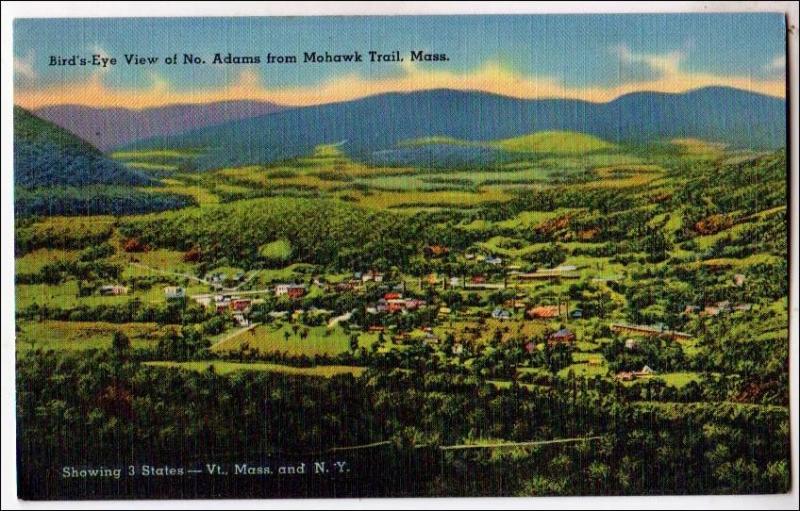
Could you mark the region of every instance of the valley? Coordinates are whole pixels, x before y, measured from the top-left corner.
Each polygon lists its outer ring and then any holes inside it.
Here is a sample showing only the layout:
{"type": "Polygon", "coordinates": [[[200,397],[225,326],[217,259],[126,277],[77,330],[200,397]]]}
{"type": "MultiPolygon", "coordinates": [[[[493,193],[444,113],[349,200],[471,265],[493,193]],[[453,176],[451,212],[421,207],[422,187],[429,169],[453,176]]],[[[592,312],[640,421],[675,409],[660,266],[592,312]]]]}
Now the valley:
{"type": "MultiPolygon", "coordinates": [[[[435,129],[423,137],[409,131],[380,142],[325,129],[279,144],[271,144],[268,132],[263,146],[244,148],[224,137],[256,124],[252,117],[153,141],[130,143],[104,153],[21,110],[32,130],[31,173],[17,171],[16,298],[18,372],[30,386],[20,387],[23,418],[33,436],[66,410],[86,409],[99,424],[112,419],[151,452],[168,453],[187,438],[237,452],[243,449],[329,449],[365,444],[389,457],[442,445],[441,464],[473,463],[488,475],[506,463],[519,468],[541,467],[536,476],[509,484],[508,494],[636,493],[657,487],[680,470],[692,474],[670,488],[678,493],[783,491],[788,481],[787,438],[771,433],[788,427],[788,297],[786,152],[768,145],[754,148],[692,136],[623,141],[561,128],[478,138],[435,129]],[[100,179],[40,162],[63,161],[65,152],[114,170],[100,179]],[[684,441],[709,463],[685,467],[684,441]],[[197,422],[179,435],[170,421],[185,412],[197,422]],[[751,432],[764,449],[751,456],[743,432],[751,432]],[[294,440],[278,443],[277,428],[289,428],[294,440]],[[36,413],[42,399],[52,404],[36,413]]],[[[438,484],[456,481],[474,495],[491,491],[460,468],[450,475],[431,475],[426,494],[439,494],[438,484]]],[[[118,433],[98,429],[93,433],[112,442],[118,433]]],[[[26,437],[38,446],[52,437],[26,437]]]]}

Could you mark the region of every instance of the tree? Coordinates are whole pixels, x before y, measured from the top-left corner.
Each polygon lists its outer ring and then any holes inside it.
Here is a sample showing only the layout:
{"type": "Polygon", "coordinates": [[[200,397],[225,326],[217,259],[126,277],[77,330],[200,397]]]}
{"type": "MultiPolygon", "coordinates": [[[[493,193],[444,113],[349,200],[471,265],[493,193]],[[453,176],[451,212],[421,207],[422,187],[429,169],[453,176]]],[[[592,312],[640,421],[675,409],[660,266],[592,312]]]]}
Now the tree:
{"type": "Polygon", "coordinates": [[[130,340],[127,335],[120,331],[115,331],[113,335],[112,343],[112,347],[115,353],[120,354],[127,353],[130,348],[130,340]]]}

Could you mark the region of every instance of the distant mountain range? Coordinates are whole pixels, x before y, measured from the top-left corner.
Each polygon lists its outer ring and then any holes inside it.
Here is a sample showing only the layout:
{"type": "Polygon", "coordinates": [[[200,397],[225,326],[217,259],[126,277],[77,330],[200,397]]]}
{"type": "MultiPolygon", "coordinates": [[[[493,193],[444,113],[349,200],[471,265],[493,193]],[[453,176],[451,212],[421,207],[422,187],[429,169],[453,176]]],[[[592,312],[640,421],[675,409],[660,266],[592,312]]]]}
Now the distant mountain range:
{"type": "Polygon", "coordinates": [[[735,148],[772,149],[784,146],[786,137],[785,103],[782,99],[725,87],[710,87],[679,94],[644,92],[622,96],[608,103],[594,103],[576,100],[554,99],[525,100],[485,93],[442,90],[382,94],[353,101],[292,109],[150,138],[125,146],[129,149],[176,148],[206,148],[206,153],[196,161],[200,169],[270,162],[308,154],[319,144],[339,143],[341,149],[353,157],[392,163],[395,152],[403,163],[413,163],[417,152],[425,162],[436,159],[424,145],[409,148],[405,141],[428,138],[434,141],[453,139],[463,141],[460,145],[436,143],[435,147],[446,148],[450,159],[461,150],[472,158],[476,155],[497,158],[497,153],[508,153],[507,149],[489,142],[516,137],[540,131],[570,131],[593,135],[609,142],[636,144],[675,138],[696,138],[723,143],[735,148]],[[488,142],[484,147],[464,142],[488,142]]]}
{"type": "Polygon", "coordinates": [[[34,114],[72,132],[100,149],[105,151],[117,146],[128,144],[138,139],[177,134],[191,129],[209,126],[240,119],[255,117],[281,110],[281,106],[269,102],[249,101],[229,101],[204,104],[180,104],[136,110],[121,108],[97,108],[79,105],[61,105],[45,107],[35,110],[34,114]]]}
{"type": "Polygon", "coordinates": [[[89,143],[50,122],[44,120],[19,107],[14,107],[14,184],[26,188],[57,186],[120,185],[145,185],[151,183],[151,179],[143,174],[129,169],[108,158],[98,149],[89,143]]]}

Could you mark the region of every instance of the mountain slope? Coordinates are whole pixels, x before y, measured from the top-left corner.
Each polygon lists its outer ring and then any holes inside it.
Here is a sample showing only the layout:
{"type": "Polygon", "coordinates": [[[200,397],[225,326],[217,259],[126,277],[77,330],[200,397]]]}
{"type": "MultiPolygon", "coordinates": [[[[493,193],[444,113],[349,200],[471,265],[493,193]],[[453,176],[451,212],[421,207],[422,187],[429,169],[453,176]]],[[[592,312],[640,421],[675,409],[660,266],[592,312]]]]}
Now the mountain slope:
{"type": "MultiPolygon", "coordinates": [[[[607,141],[639,143],[672,138],[699,138],[741,148],[778,148],[785,144],[785,100],[729,88],[713,87],[688,92],[684,94],[640,93],[623,96],[609,103],[595,103],[561,99],[525,100],[483,93],[445,90],[385,94],[347,102],[300,108],[189,131],[180,135],[158,137],[132,144],[130,148],[173,148],[206,147],[207,153],[197,161],[199,168],[209,168],[269,162],[309,154],[315,146],[326,143],[340,143],[343,150],[351,156],[368,159],[379,153],[384,160],[397,150],[407,156],[408,148],[397,148],[403,141],[436,137],[447,137],[468,141],[488,141],[512,138],[538,131],[572,131],[595,136],[607,141]]],[[[464,147],[474,154],[474,148],[464,147]]]]}
{"type": "Polygon", "coordinates": [[[139,139],[179,133],[190,129],[214,125],[229,121],[258,116],[282,110],[281,106],[269,102],[247,101],[228,101],[203,104],[181,104],[135,110],[120,108],[96,108],[79,105],[59,105],[40,108],[34,111],[35,115],[62,127],[88,141],[102,150],[130,143],[139,139]]]}
{"type": "Polygon", "coordinates": [[[14,179],[15,185],[27,188],[51,186],[83,186],[95,184],[143,185],[151,182],[150,178],[140,173],[128,169],[109,159],[95,147],[65,130],[51,123],[41,119],[19,107],[14,107],[14,179]]]}

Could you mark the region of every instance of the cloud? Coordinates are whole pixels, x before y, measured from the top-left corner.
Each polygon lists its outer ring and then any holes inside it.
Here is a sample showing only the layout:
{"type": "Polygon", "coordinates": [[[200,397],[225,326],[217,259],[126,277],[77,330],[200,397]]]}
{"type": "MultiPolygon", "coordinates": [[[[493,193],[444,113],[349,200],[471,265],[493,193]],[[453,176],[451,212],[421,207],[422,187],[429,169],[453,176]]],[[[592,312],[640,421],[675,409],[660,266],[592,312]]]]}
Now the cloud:
{"type": "Polygon", "coordinates": [[[32,81],[36,79],[37,75],[33,67],[34,55],[32,51],[29,51],[25,57],[20,57],[14,56],[13,62],[14,76],[25,80],[32,81]]]}
{"type": "MultiPolygon", "coordinates": [[[[99,44],[95,43],[95,44],[88,46],[91,55],[98,55],[102,58],[111,58],[110,54],[99,44]]],[[[95,71],[97,72],[106,73],[112,70],[110,66],[106,67],[98,67],[95,71]]]]}
{"type": "Polygon", "coordinates": [[[773,58],[768,64],[764,66],[764,70],[770,72],[781,72],[785,71],[786,67],[786,57],[784,53],[773,58]]]}
{"type": "Polygon", "coordinates": [[[56,104],[74,103],[105,107],[143,108],[180,103],[200,103],[246,99],[268,101],[289,106],[304,106],[352,100],[367,96],[390,92],[407,92],[445,88],[486,92],[520,98],[567,98],[606,103],[628,93],[645,91],[677,93],[708,86],[727,86],[779,97],[785,96],[785,81],[781,78],[759,80],[749,76],[722,76],[709,73],[689,73],[681,69],[682,51],[660,55],[638,54],[622,46],[615,48],[619,58],[643,63],[658,71],[654,77],[623,82],[607,86],[568,86],[555,77],[524,74],[492,61],[473,69],[459,72],[404,62],[398,74],[379,78],[368,78],[356,73],[336,76],[318,84],[276,88],[265,86],[257,69],[249,68],[233,76],[229,83],[221,87],[180,89],[155,73],[150,74],[150,85],[141,89],[110,87],[105,83],[105,75],[96,74],[85,81],[16,90],[15,100],[20,106],[32,108],[56,104]]]}
{"type": "Polygon", "coordinates": [[[645,64],[652,70],[662,75],[675,75],[679,74],[680,65],[686,54],[681,49],[663,54],[650,54],[634,53],[627,45],[621,44],[611,47],[611,51],[617,56],[621,64],[629,66],[635,64],[645,64]]]}

